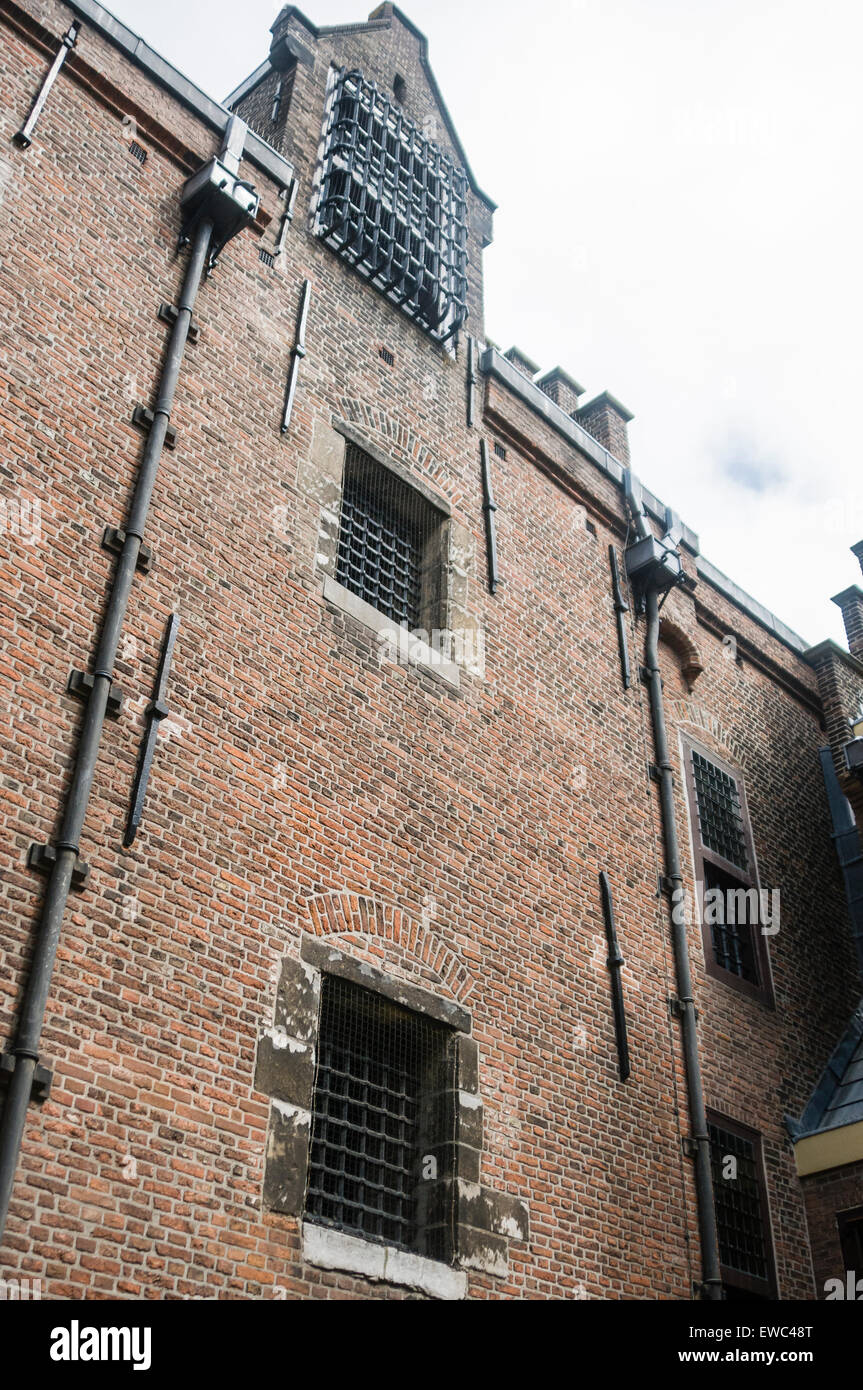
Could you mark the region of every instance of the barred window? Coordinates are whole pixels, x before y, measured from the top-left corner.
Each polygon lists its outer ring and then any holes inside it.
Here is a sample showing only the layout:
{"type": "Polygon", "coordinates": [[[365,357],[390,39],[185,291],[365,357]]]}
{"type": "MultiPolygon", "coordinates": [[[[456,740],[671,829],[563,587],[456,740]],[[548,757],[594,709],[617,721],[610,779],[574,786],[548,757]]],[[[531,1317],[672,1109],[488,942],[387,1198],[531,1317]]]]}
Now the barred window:
{"type": "Polygon", "coordinates": [[[440,555],[442,515],[423,495],[351,443],[346,450],[336,569],[338,582],[396,623],[413,631],[434,629],[440,625],[440,555]]]}
{"type": "Polygon", "coordinates": [[[710,1116],[708,1126],[721,1271],[726,1298],[775,1298],[775,1281],[760,1136],[755,1132],[716,1116],[710,1116]]]}
{"type": "Polygon", "coordinates": [[[439,1260],[449,1259],[452,1251],[452,1216],[445,1203],[452,1190],[447,1155],[452,1153],[455,1063],[454,1036],[448,1027],[339,977],[323,976],[306,1209],[306,1219],[439,1260]]]}
{"type": "Polygon", "coordinates": [[[467,177],[380,89],[357,70],[337,71],[324,126],[323,171],[318,211],[318,234],[440,342],[448,340],[467,318],[467,177]]]}
{"type": "Polygon", "coordinates": [[[692,827],[697,889],[707,972],[766,1002],[772,1002],[769,964],[761,914],[760,891],[755,868],[755,857],[742,782],[732,769],[724,766],[705,750],[685,740],[686,778],[692,827]]]}
{"type": "Polygon", "coordinates": [[[692,758],[700,831],[704,845],[744,871],[747,867],[747,857],[740,800],[736,780],[697,751],[693,751],[692,758]]]}

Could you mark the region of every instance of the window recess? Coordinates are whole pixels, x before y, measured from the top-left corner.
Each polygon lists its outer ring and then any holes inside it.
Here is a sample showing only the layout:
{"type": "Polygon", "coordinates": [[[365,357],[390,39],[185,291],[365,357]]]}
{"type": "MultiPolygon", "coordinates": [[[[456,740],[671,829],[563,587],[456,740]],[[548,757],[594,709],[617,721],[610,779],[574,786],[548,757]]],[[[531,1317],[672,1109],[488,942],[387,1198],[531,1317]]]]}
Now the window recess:
{"type": "Polygon", "coordinates": [[[440,626],[442,587],[442,529],[445,518],[423,495],[350,442],[346,450],[336,569],[336,581],[400,626],[430,631],[440,626]]]}
{"type": "Polygon", "coordinates": [[[758,1133],[712,1113],[708,1113],[708,1126],[720,1262],[725,1298],[731,1300],[768,1300],[776,1297],[776,1285],[761,1139],[758,1133]]]}
{"type": "Polygon", "coordinates": [[[467,319],[467,177],[376,85],[357,70],[336,70],[324,128],[323,171],[317,214],[318,234],[439,342],[447,342],[467,319]]]}
{"type": "Polygon", "coordinates": [[[697,902],[701,923],[707,973],[741,991],[772,1005],[772,986],[753,842],[743,785],[736,773],[702,748],[687,740],[684,744],[685,771],[693,838],[697,902]]]}
{"type": "Polygon", "coordinates": [[[454,1132],[455,1041],[450,1028],[340,977],[323,975],[318,1056],[314,1087],[310,1152],[305,1218],[367,1239],[443,1261],[452,1258],[452,1187],[445,1157],[454,1132]],[[449,1193],[449,1209],[442,1199],[449,1193]]]}

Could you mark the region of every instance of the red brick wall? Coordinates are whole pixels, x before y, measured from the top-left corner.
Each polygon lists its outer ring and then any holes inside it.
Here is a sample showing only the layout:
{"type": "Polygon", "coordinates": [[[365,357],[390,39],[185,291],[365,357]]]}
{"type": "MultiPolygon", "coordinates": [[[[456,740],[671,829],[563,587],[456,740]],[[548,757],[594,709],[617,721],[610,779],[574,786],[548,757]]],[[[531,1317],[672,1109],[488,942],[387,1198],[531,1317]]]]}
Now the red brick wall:
{"type": "MultiPolygon", "coordinates": [[[[863,1163],[856,1163],[805,1178],[802,1182],[805,1195],[807,1221],[811,1245],[814,1275],[817,1297],[824,1298],[824,1285],[831,1279],[845,1280],[845,1267],[838,1234],[837,1213],[863,1206],[863,1163]]],[[[863,1270],[856,1271],[858,1280],[863,1278],[863,1270]]]]}
{"type": "MultiPolygon", "coordinates": [[[[428,106],[412,35],[398,26],[326,41],[312,74],[298,73],[284,147],[302,176],[297,217],[274,271],[261,265],[255,233],[232,242],[197,302],[200,342],[188,350],[173,417],[179,445],[163,459],[147,536],[154,567],[135,583],[119,677],[129,698],[121,719],[107,723],[83,845],[91,885],[69,902],[46,1022],[43,1053],[56,1074],[50,1101],[31,1109],[3,1265],[41,1278],[47,1296],[403,1296],[403,1292],[303,1265],[294,1221],[261,1208],[268,1099],[252,1090],[256,1037],[271,1019],[279,961],[317,921],[327,894],[373,900],[423,926],[426,947],[369,933],[334,933],[349,952],[453,996],[453,982],[439,965],[445,947],[466,969],[486,1124],[483,1180],[529,1203],[531,1244],[511,1243],[507,1278],[470,1274],[472,1297],[688,1297],[699,1261],[678,1033],[666,1010],[673,977],[667,921],[654,893],[662,849],[642,687],[622,692],[606,548],[626,530],[618,490],[520,403],[490,384],[484,403],[509,445],[505,462],[493,456],[502,587],[487,595],[478,437],[465,426],[465,345],[453,360],[308,234],[306,220],[330,47],[383,79],[396,61],[421,114],[428,106]],[[314,562],[320,510],[296,484],[317,423],[353,413],[373,442],[444,495],[475,544],[469,603],[486,632],[486,678],[464,675],[458,693],[413,669],[381,664],[374,635],[324,604],[314,562]],[[169,697],[175,727],[156,752],[142,829],[130,852],[120,842],[165,616],[174,608],[182,615],[169,697]],[[622,949],[633,1071],[625,1086],[618,1079],[597,873],[612,876],[622,949]],[[300,282],[313,282],[307,342],[290,434],[278,432],[300,282]],[[585,505],[598,524],[595,538],[582,525],[585,505]]],[[[139,132],[150,158],[138,166],[118,116],[70,74],[59,79],[27,153],[10,146],[46,57],[4,22],[0,295],[12,351],[0,377],[0,409],[8,440],[1,490],[40,501],[41,540],[2,539],[5,708],[2,759],[3,1038],[11,1036],[42,887],[25,866],[27,846],[55,835],[80,707],[64,693],[69,667],[87,665],[112,566],[98,543],[104,524],[121,525],[142,442],[128,421],[135,401],[150,403],[166,333],[155,312],[179,287],[177,195],[187,171],[139,132]]],[[[855,1000],[850,944],[815,756],[822,740],[812,671],[705,584],[678,614],[697,639],[705,669],[690,696],[665,651],[670,733],[686,728],[742,769],[764,883],[782,887],[783,929],[770,941],[778,1006],[769,1012],[703,975],[699,928],[690,929],[708,1104],[763,1131],[782,1296],[813,1296],[803,1205],[781,1119],[799,1111],[855,1000]],[[725,659],[722,633],[739,634],[744,666],[725,659]]],[[[204,160],[215,136],[89,32],[79,52],[204,160]]],[[[472,331],[480,324],[478,236],[472,244],[472,331]]],[[[55,36],[70,20],[62,4],[37,6],[55,36]]],[[[274,218],[278,199],[258,170],[245,167],[274,218]]],[[[630,634],[636,666],[644,624],[630,634]]]]}

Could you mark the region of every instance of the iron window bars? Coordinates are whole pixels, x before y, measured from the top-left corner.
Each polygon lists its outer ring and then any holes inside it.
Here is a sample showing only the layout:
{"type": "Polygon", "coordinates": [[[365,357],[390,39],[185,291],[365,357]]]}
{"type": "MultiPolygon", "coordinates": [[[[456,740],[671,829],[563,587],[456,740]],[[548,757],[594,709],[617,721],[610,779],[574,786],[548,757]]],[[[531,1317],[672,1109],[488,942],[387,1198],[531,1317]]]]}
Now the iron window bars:
{"type": "Polygon", "coordinates": [[[694,749],[692,759],[701,837],[704,845],[741,869],[746,871],[747,861],[741,806],[736,780],[694,749]]]}
{"type": "Polygon", "coordinates": [[[306,1206],[306,1219],[379,1242],[440,1259],[450,1258],[453,1216],[443,1199],[452,1189],[446,1155],[453,1124],[454,1052],[449,1028],[339,977],[323,975],[306,1206]]]}
{"type": "Polygon", "coordinates": [[[773,1002],[768,958],[761,920],[759,887],[755,867],[755,856],[742,783],[730,768],[724,767],[712,755],[685,740],[686,779],[693,832],[696,878],[702,893],[700,909],[707,972],[766,1003],[773,1002]]]}
{"type": "Polygon", "coordinates": [[[323,172],[318,213],[318,234],[437,340],[445,343],[467,319],[467,178],[464,170],[454,165],[380,89],[357,70],[337,69],[324,128],[323,172]]]}
{"type": "Polygon", "coordinates": [[[721,1270],[726,1298],[774,1298],[776,1292],[769,1219],[760,1137],[757,1133],[719,1116],[708,1115],[708,1125],[711,1153],[711,1163],[721,1270]]]}
{"type": "Polygon", "coordinates": [[[439,526],[442,516],[421,494],[351,443],[346,451],[336,570],[337,581],[397,624],[413,631],[421,627],[424,610],[423,578],[427,549],[439,526]]]}

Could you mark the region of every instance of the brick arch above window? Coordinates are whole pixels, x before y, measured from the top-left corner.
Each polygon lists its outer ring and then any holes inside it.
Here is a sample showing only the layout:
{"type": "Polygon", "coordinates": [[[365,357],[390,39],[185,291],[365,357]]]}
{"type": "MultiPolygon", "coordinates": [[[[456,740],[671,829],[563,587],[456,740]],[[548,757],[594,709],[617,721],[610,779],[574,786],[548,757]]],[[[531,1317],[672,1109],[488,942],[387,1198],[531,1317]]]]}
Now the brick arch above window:
{"type": "Polygon", "coordinates": [[[419,917],[413,916],[392,903],[386,903],[370,895],[360,895],[344,889],[316,895],[308,900],[307,908],[310,930],[315,936],[345,935],[372,936],[391,943],[400,952],[425,967],[454,999],[461,1002],[468,998],[474,987],[474,980],[453,950],[444,943],[436,931],[419,917]]]}
{"type": "Polygon", "coordinates": [[[672,700],[667,703],[669,718],[681,733],[694,735],[696,739],[730,763],[734,764],[743,774],[748,772],[746,752],[742,745],[724,726],[715,714],[691,700],[672,700]]]}
{"type": "Polygon", "coordinates": [[[446,484],[446,476],[440,454],[434,451],[404,422],[391,416],[379,406],[364,400],[344,396],[339,399],[339,407],[343,420],[376,437],[380,444],[387,452],[396,451],[447,500],[451,502],[446,484]]]}

